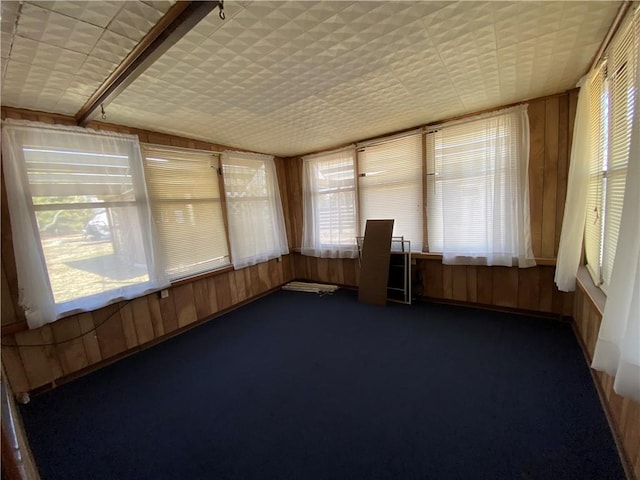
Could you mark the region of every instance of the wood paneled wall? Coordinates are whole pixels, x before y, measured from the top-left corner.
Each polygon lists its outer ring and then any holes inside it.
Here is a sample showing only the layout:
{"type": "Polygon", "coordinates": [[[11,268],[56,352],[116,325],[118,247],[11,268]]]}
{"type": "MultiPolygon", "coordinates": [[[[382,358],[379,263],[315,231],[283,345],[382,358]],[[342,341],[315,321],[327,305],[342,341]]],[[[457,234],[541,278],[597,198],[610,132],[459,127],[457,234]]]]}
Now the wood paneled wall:
{"type": "MultiPolygon", "coordinates": [[[[640,404],[615,393],[613,389],[614,378],[605,373],[592,370],[604,405],[617,436],[619,445],[626,459],[632,478],[640,479],[640,404]]],[[[574,297],[573,316],[576,333],[582,345],[587,361],[591,363],[602,318],[602,313],[581,282],[578,283],[574,297]]]]}
{"type": "MultiPolygon", "coordinates": [[[[446,266],[441,264],[441,258],[419,258],[413,268],[419,272],[422,282],[418,287],[427,298],[450,300],[568,315],[571,315],[572,295],[559,292],[553,282],[554,266],[558,248],[566,195],[569,159],[577,98],[577,90],[529,101],[530,143],[529,177],[531,228],[533,252],[541,265],[526,269],[496,267],[446,266]]],[[[295,256],[296,274],[298,278],[356,286],[357,270],[353,273],[349,261],[295,256]]],[[[297,248],[301,247],[302,232],[302,161],[300,157],[287,159],[287,185],[289,191],[292,245],[297,248]]]]}
{"type": "Polygon", "coordinates": [[[293,278],[291,256],[287,255],[281,261],[273,260],[236,271],[232,270],[219,274],[179,284],[170,288],[168,297],[162,298],[156,293],[108,306],[95,311],[68,317],[34,330],[27,330],[3,336],[2,361],[13,390],[17,395],[54,382],[60,379],[135,352],[160,340],[176,334],[180,331],[280,286],[293,278]]]}
{"type": "MultiPolygon", "coordinates": [[[[571,317],[573,306],[573,293],[559,292],[553,282],[555,267],[543,265],[525,269],[499,267],[443,265],[438,257],[432,259],[418,258],[412,266],[414,280],[415,295],[429,299],[469,303],[485,306],[514,309],[571,317]]],[[[357,287],[359,276],[358,260],[344,259],[319,259],[295,253],[293,259],[297,278],[340,285],[350,287],[357,287]]]]}
{"type": "MultiPolygon", "coordinates": [[[[109,306],[95,311],[69,317],[38,329],[26,330],[24,314],[18,304],[17,278],[8,210],[6,204],[3,178],[2,183],[2,343],[2,362],[13,390],[17,395],[92,369],[156,343],[196,324],[219,314],[282,285],[295,277],[291,255],[236,271],[230,268],[209,275],[175,283],[169,290],[169,296],[163,299],[154,294],[109,306]]],[[[139,141],[186,148],[219,151],[227,147],[132,128],[94,122],[89,127],[138,135],[139,141]]],[[[75,125],[73,119],[62,116],[2,107],[2,117],[71,125],[75,125]]],[[[276,158],[279,185],[289,232],[287,177],[283,158],[276,158]]]]}
{"type": "Polygon", "coordinates": [[[424,287],[423,295],[427,298],[469,303],[504,308],[510,308],[568,316],[572,314],[573,293],[559,292],[554,283],[555,267],[542,265],[525,269],[502,267],[451,265],[444,265],[438,260],[418,260],[415,267],[420,273],[424,287]]]}

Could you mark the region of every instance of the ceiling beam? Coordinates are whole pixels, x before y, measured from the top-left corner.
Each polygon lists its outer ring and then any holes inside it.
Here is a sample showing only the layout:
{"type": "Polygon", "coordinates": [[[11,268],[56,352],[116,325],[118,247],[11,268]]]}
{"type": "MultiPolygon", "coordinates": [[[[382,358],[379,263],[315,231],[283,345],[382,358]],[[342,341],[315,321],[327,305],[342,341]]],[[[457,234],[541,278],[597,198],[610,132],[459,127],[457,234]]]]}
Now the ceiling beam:
{"type": "Polygon", "coordinates": [[[111,102],[163,54],[186,34],[201,20],[219,5],[219,1],[177,1],[167,12],[150,30],[106,79],[74,116],[77,124],[83,126],[87,124],[95,113],[111,102]]]}

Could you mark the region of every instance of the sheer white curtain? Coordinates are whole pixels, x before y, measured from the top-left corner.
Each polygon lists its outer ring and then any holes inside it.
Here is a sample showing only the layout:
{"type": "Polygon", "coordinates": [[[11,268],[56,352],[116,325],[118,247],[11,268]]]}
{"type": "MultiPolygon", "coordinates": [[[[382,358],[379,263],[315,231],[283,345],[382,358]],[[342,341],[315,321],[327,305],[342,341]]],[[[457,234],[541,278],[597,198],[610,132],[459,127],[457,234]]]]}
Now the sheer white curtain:
{"type": "Polygon", "coordinates": [[[555,283],[560,291],[575,291],[577,270],[580,264],[587,208],[587,195],[591,157],[590,90],[591,80],[584,76],[579,83],[580,89],[575,120],[568,180],[568,186],[565,207],[555,274],[555,283]]]}
{"type": "Polygon", "coordinates": [[[36,328],[72,313],[93,310],[116,301],[132,298],[170,285],[160,259],[148,202],[138,138],[134,136],[100,132],[79,128],[14,121],[3,123],[2,158],[15,254],[20,297],[19,302],[23,308],[30,328],[36,328]]]}
{"type": "Polygon", "coordinates": [[[273,156],[227,151],[222,156],[223,171],[231,252],[233,264],[236,269],[266,261],[289,253],[275,164],[273,156]]]}
{"type": "Polygon", "coordinates": [[[529,125],[526,104],[491,114],[436,126],[427,135],[427,166],[429,251],[442,251],[444,264],[497,265],[527,267],[535,265],[531,244],[528,172],[529,148],[529,125]]]}
{"type": "MultiPolygon", "coordinates": [[[[627,175],[622,214],[615,257],[608,290],[604,314],[596,345],[592,367],[615,376],[614,390],[621,395],[640,403],[640,212],[640,104],[637,93],[640,87],[640,65],[637,48],[633,57],[635,77],[633,84],[635,93],[627,175]]],[[[640,15],[636,12],[635,25],[635,39],[640,38],[640,15]]]]}
{"type": "Polygon", "coordinates": [[[355,157],[355,149],[353,146],[347,149],[303,157],[303,234],[301,251],[303,255],[331,258],[357,258],[357,248],[356,241],[357,231],[355,157]]]}

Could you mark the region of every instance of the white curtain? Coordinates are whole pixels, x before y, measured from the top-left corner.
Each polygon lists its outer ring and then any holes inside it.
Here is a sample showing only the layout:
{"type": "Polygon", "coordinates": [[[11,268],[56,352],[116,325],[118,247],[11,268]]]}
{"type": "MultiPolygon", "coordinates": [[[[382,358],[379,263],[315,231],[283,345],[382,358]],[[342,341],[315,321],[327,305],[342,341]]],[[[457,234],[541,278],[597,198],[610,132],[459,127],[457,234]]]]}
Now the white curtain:
{"type": "Polygon", "coordinates": [[[236,269],[266,261],[289,253],[283,212],[273,156],[227,151],[222,155],[223,171],[231,252],[233,264],[236,269]]]}
{"type": "Polygon", "coordinates": [[[330,258],[358,258],[356,242],[357,230],[356,199],[355,150],[353,146],[347,149],[309,156],[303,158],[303,232],[301,254],[310,256],[330,258]]]}
{"type": "MultiPolygon", "coordinates": [[[[616,252],[605,308],[594,355],[592,367],[615,376],[614,390],[619,394],[640,403],[640,209],[640,104],[636,93],[635,100],[628,166],[623,208],[616,252]]],[[[635,93],[640,89],[640,64],[636,50],[635,59],[635,93]]],[[[636,20],[636,43],[640,27],[640,22],[636,20]]]]}
{"type": "Polygon", "coordinates": [[[529,267],[535,265],[531,243],[529,201],[528,165],[529,157],[529,125],[526,104],[492,114],[436,126],[427,136],[427,162],[429,242],[430,251],[442,251],[444,264],[467,264],[529,267]]]}
{"type": "Polygon", "coordinates": [[[580,264],[587,208],[587,193],[588,189],[591,147],[590,104],[590,79],[583,77],[579,83],[580,89],[575,119],[568,179],[568,185],[555,274],[555,282],[559,290],[568,292],[575,290],[577,270],[580,264]]]}
{"type": "Polygon", "coordinates": [[[19,302],[24,309],[29,328],[35,328],[76,312],[93,310],[113,302],[133,298],[169,285],[159,254],[149,207],[138,139],[134,136],[100,132],[79,128],[14,121],[3,123],[2,158],[15,254],[20,297],[19,302]]]}

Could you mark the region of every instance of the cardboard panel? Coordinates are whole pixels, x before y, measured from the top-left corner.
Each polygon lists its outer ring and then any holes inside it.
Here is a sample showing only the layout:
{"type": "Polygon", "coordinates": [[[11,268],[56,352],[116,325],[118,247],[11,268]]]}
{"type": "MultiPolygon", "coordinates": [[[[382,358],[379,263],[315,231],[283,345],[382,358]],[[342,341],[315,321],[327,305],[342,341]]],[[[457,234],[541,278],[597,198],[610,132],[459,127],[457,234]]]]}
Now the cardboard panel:
{"type": "Polygon", "coordinates": [[[386,303],[391,243],[394,220],[366,220],[365,234],[362,249],[362,254],[359,293],[359,300],[364,303],[380,305],[385,305],[386,303]]]}

